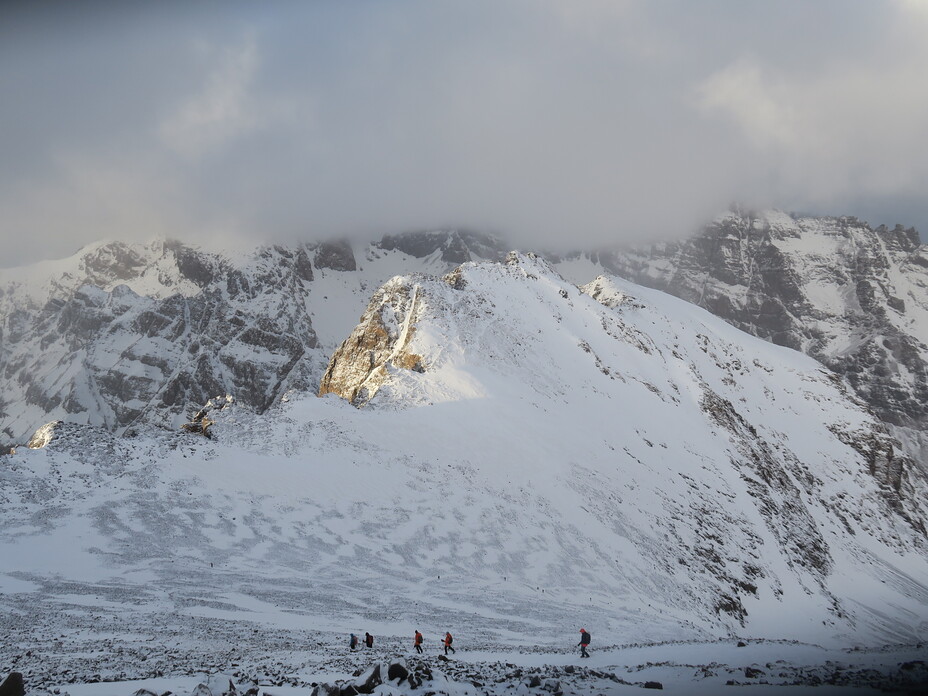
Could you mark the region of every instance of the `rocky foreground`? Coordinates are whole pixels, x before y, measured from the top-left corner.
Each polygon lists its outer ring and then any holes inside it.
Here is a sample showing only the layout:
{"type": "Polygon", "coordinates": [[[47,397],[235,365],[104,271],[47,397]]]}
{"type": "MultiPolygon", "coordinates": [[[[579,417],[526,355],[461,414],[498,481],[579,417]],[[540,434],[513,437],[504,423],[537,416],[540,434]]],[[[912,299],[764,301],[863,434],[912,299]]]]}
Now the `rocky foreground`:
{"type": "Polygon", "coordinates": [[[717,686],[788,686],[792,694],[808,692],[795,687],[828,687],[814,693],[874,693],[923,694],[928,682],[928,666],[922,645],[831,651],[790,641],[738,641],[717,643],[610,646],[594,652],[589,662],[582,664],[573,650],[482,645],[479,650],[461,650],[449,659],[443,655],[399,656],[409,648],[400,638],[387,638],[372,650],[349,651],[313,641],[311,651],[302,650],[279,634],[271,637],[266,653],[253,636],[210,657],[201,649],[186,655],[175,646],[137,643],[125,651],[114,641],[104,641],[99,650],[83,654],[72,641],[58,642],[59,649],[70,643],[77,659],[53,661],[29,650],[15,657],[5,648],[2,662],[17,668],[0,686],[0,696],[281,696],[298,693],[307,696],[354,696],[358,694],[412,694],[426,696],[529,694],[560,696],[621,693],[635,689],[674,689],[688,693],[714,693],[717,686]],[[690,659],[701,653],[717,654],[718,660],[700,664],[690,659]],[[805,653],[809,659],[795,659],[805,653]]]}

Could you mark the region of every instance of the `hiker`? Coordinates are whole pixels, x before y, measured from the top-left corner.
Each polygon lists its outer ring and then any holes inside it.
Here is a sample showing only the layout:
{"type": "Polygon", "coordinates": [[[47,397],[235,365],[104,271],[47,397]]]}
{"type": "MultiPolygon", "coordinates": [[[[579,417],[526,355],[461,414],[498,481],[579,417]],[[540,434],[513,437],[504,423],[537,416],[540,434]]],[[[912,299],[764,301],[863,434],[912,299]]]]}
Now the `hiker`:
{"type": "Polygon", "coordinates": [[[423,653],[422,645],[423,639],[423,635],[416,629],[414,639],[414,646],[416,650],[419,654],[423,653]]]}
{"type": "Polygon", "coordinates": [[[590,657],[587,651],[587,647],[590,643],[591,639],[591,635],[587,632],[585,628],[581,628],[580,631],[581,635],[581,639],[578,644],[581,649],[581,657],[586,658],[590,657]]]}
{"type": "Polygon", "coordinates": [[[351,651],[355,651],[358,646],[358,638],[355,634],[351,633],[350,636],[349,647],[351,651]]]}
{"type": "Polygon", "coordinates": [[[444,654],[447,655],[449,650],[454,654],[455,650],[452,646],[453,638],[449,631],[447,632],[443,641],[444,647],[444,654]]]}
{"type": "Polygon", "coordinates": [[[366,631],[365,636],[365,643],[368,649],[372,648],[373,647],[374,639],[372,635],[366,631]]]}

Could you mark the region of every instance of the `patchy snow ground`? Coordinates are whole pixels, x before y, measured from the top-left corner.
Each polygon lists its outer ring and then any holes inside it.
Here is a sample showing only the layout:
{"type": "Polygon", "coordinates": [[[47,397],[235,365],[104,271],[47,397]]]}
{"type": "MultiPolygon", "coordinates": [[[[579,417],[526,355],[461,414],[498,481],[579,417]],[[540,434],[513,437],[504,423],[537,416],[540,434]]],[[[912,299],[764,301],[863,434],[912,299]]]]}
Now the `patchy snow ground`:
{"type": "MultiPolygon", "coordinates": [[[[317,621],[305,616],[306,628],[283,629],[241,613],[241,619],[219,619],[180,613],[108,612],[86,600],[90,586],[61,588],[75,592],[69,606],[66,594],[19,612],[4,612],[0,627],[6,639],[0,653],[0,664],[24,673],[28,695],[51,693],[74,696],[130,696],[140,689],[186,696],[205,683],[214,695],[225,693],[231,679],[242,693],[255,685],[263,695],[310,695],[316,683],[350,683],[372,664],[402,661],[411,669],[421,667],[430,670],[433,678],[416,690],[384,684],[375,694],[426,693],[453,695],[561,693],[567,695],[637,693],[646,682],[659,682],[668,693],[717,695],[730,684],[750,693],[831,694],[921,693],[928,677],[924,646],[897,646],[878,649],[831,649],[790,641],[749,641],[741,648],[735,641],[683,642],[643,645],[592,647],[589,660],[580,659],[575,648],[501,643],[480,638],[478,624],[464,624],[456,634],[457,651],[447,663],[440,658],[439,633],[426,634],[425,653],[421,658],[412,651],[411,637],[377,635],[374,650],[348,651],[346,633],[310,629],[317,621]]],[[[130,604],[144,598],[123,596],[121,600],[130,604]]],[[[571,634],[562,638],[567,646],[576,637],[571,634]]],[[[114,592],[107,601],[119,601],[120,595],[114,592]]]]}

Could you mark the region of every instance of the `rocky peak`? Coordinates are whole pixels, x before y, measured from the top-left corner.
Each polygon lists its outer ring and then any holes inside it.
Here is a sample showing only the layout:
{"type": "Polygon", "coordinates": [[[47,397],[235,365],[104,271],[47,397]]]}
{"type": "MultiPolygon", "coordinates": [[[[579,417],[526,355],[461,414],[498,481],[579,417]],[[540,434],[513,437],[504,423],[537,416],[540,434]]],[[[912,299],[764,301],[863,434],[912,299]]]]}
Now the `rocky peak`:
{"type": "Polygon", "coordinates": [[[351,245],[346,241],[321,243],[317,248],[315,255],[315,266],[320,269],[329,269],[348,272],[357,270],[357,265],[351,245]]]}
{"type": "Polygon", "coordinates": [[[48,445],[56,435],[56,430],[65,425],[63,421],[54,421],[43,426],[36,431],[27,443],[27,447],[31,449],[39,449],[48,445]]]}
{"type": "Polygon", "coordinates": [[[15,284],[9,300],[14,309],[0,320],[0,332],[6,339],[0,347],[0,378],[17,385],[18,400],[5,400],[1,411],[3,436],[15,441],[48,417],[101,425],[118,432],[142,422],[177,428],[191,406],[198,407],[217,393],[234,393],[243,405],[263,413],[287,388],[315,388],[323,367],[318,342],[306,304],[299,301],[313,275],[306,247],[261,247],[236,262],[171,241],[141,245],[105,244],[89,249],[67,273],[54,277],[42,290],[17,298],[23,287],[15,284]],[[51,296],[37,309],[33,299],[45,291],[51,296]]]}
{"type": "Polygon", "coordinates": [[[396,249],[417,258],[423,258],[440,252],[441,261],[455,265],[470,261],[485,260],[500,260],[507,250],[504,244],[492,235],[462,230],[450,230],[448,231],[432,231],[412,232],[394,235],[385,235],[379,243],[380,248],[387,250],[396,249]]]}
{"type": "Polygon", "coordinates": [[[922,246],[917,230],[913,227],[905,228],[902,224],[897,224],[891,229],[884,225],[877,227],[875,231],[883,241],[891,252],[897,252],[906,254],[914,252],[922,246]]]}
{"type": "Polygon", "coordinates": [[[83,255],[81,269],[86,275],[87,281],[99,285],[105,284],[114,280],[126,280],[137,276],[139,271],[145,264],[145,258],[139,251],[128,244],[121,242],[110,242],[97,246],[83,255]]]}
{"type": "Polygon", "coordinates": [[[169,240],[164,242],[164,249],[172,254],[175,260],[176,266],[181,276],[189,280],[201,288],[205,288],[214,282],[224,269],[224,264],[216,257],[187,246],[176,240],[169,240]]]}

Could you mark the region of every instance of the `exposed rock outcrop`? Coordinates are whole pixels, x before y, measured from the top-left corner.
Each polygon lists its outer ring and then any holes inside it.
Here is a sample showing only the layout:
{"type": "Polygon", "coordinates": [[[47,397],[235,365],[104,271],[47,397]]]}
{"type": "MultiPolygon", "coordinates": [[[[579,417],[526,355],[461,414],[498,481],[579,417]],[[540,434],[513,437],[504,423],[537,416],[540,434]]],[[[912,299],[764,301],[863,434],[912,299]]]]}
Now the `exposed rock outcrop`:
{"type": "Polygon", "coordinates": [[[57,439],[70,435],[75,435],[87,429],[86,426],[66,422],[58,420],[47,424],[39,428],[28,441],[27,447],[31,449],[40,449],[49,445],[57,439]]]}
{"type": "Polygon", "coordinates": [[[331,242],[318,245],[315,255],[315,264],[316,268],[337,270],[342,271],[353,271],[357,270],[357,264],[350,244],[346,242],[331,242]]]}
{"type": "Polygon", "coordinates": [[[407,350],[415,331],[418,310],[418,287],[401,278],[396,278],[385,285],[376,293],[357,327],[333,355],[321,382],[319,396],[334,393],[359,406],[369,401],[387,379],[391,368],[423,372],[425,367],[420,356],[407,350]]]}
{"type": "Polygon", "coordinates": [[[212,432],[209,428],[216,422],[208,416],[215,411],[220,411],[232,405],[235,400],[229,395],[222,397],[216,397],[208,401],[203,408],[196,412],[191,418],[189,422],[182,425],[181,429],[186,432],[194,434],[200,434],[208,438],[212,439],[212,432]]]}
{"type": "Polygon", "coordinates": [[[425,662],[418,661],[410,665],[403,660],[390,663],[376,663],[363,670],[356,671],[356,679],[352,681],[316,684],[310,696],[353,696],[357,694],[372,694],[382,683],[405,690],[417,690],[424,682],[433,680],[433,674],[425,662]]]}

